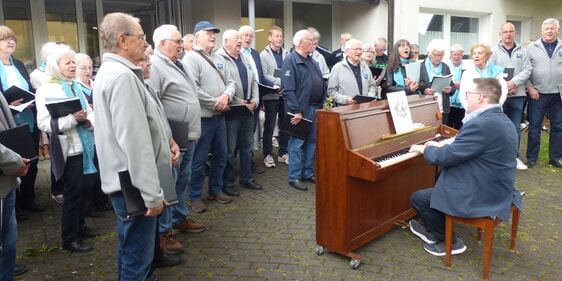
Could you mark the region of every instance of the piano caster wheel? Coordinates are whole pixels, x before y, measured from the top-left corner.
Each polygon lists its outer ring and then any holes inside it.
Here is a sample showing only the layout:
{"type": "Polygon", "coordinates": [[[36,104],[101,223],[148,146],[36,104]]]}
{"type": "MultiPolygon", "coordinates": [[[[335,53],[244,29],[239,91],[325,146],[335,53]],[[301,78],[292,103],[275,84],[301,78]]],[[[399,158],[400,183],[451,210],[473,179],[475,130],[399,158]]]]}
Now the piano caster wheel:
{"type": "Polygon", "coordinates": [[[353,269],[357,269],[360,265],[360,260],[356,259],[351,259],[350,263],[349,261],[349,266],[353,269]]]}
{"type": "Polygon", "coordinates": [[[316,246],[315,251],[317,255],[321,255],[323,254],[325,250],[324,247],[320,246],[316,246]]]}

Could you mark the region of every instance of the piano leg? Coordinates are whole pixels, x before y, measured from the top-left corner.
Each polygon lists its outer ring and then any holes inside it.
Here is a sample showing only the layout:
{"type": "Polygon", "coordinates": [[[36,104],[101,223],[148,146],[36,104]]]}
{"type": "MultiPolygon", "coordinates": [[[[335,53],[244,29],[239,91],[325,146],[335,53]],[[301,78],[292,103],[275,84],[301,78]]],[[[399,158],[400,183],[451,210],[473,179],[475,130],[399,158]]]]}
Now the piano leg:
{"type": "MultiPolygon", "coordinates": [[[[360,265],[362,256],[356,254],[352,252],[348,252],[347,254],[343,254],[346,256],[350,258],[351,258],[349,265],[352,269],[357,269],[360,265]]],[[[315,249],[316,254],[318,255],[322,255],[325,251],[326,250],[323,246],[317,245],[315,249]]]]}

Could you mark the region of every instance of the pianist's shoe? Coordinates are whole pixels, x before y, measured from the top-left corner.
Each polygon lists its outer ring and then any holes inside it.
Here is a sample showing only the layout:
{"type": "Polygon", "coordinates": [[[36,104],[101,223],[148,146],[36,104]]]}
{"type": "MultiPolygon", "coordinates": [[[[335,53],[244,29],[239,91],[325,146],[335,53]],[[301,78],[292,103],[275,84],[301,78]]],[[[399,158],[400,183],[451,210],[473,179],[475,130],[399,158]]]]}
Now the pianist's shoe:
{"type": "Polygon", "coordinates": [[[289,185],[298,190],[303,191],[307,191],[308,189],[305,184],[302,181],[298,180],[294,180],[296,181],[291,181],[290,180],[289,185]]]}
{"type": "Polygon", "coordinates": [[[426,243],[435,243],[438,241],[437,240],[434,234],[428,231],[427,230],[424,225],[419,223],[414,219],[413,219],[409,221],[410,229],[412,233],[421,239],[426,243]]]}

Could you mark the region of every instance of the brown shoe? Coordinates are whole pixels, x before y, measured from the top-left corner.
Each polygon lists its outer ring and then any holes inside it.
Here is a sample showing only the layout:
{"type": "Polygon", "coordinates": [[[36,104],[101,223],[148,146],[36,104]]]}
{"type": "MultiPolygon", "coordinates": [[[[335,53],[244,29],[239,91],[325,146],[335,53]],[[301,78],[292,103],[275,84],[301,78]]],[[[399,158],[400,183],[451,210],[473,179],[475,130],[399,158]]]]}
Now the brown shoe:
{"type": "Polygon", "coordinates": [[[227,204],[231,202],[232,200],[232,198],[224,193],[222,192],[221,192],[217,194],[209,194],[208,197],[209,200],[215,200],[220,203],[225,204],[227,204]]]}
{"type": "Polygon", "coordinates": [[[177,241],[176,237],[173,235],[172,230],[168,230],[164,234],[160,236],[160,248],[161,246],[163,252],[167,254],[178,254],[182,252],[184,247],[183,246],[179,241],[177,241]]]}
{"type": "Polygon", "coordinates": [[[173,231],[172,229],[173,234],[175,234],[179,232],[192,233],[198,233],[203,231],[206,230],[206,226],[202,223],[196,221],[188,217],[186,217],[180,224],[173,226],[173,231]]]}
{"type": "Polygon", "coordinates": [[[188,200],[187,203],[190,208],[195,212],[200,213],[205,212],[207,209],[205,205],[202,200],[198,200],[192,201],[188,200]]]}
{"type": "Polygon", "coordinates": [[[38,157],[39,161],[42,161],[46,159],[43,152],[43,147],[39,147],[38,152],[38,157]]]}

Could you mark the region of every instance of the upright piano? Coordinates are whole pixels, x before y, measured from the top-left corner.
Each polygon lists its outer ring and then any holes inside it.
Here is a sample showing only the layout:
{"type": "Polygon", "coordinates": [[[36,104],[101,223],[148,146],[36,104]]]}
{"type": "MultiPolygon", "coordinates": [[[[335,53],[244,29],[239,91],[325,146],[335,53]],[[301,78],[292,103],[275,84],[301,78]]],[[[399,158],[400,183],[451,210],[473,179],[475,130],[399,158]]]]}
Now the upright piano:
{"type": "Polygon", "coordinates": [[[442,125],[441,116],[436,99],[431,96],[408,96],[408,102],[414,123],[424,124],[410,132],[396,135],[387,101],[381,101],[352,105],[317,111],[316,120],[317,140],[316,155],[316,226],[317,254],[322,254],[325,248],[351,258],[350,265],[354,269],[359,266],[361,256],[351,252],[392,229],[397,221],[405,221],[414,217],[417,213],[412,209],[409,199],[412,193],[418,190],[433,187],[438,167],[427,164],[421,154],[407,152],[411,144],[421,144],[440,136],[442,138],[452,137],[458,133],[455,129],[442,125]]]}

